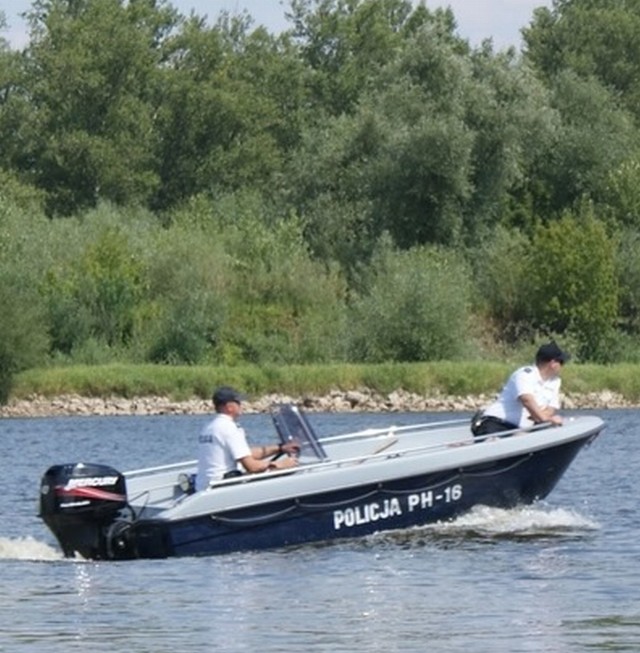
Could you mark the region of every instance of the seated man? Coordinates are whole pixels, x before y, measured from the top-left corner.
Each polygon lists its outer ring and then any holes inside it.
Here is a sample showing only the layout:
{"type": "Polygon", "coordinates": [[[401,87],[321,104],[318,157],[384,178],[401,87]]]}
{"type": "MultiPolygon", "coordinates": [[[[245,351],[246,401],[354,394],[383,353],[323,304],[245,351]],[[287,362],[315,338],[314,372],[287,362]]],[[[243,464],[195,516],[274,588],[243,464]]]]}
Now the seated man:
{"type": "Polygon", "coordinates": [[[530,427],[535,424],[547,422],[553,425],[562,425],[563,419],[555,413],[560,407],[560,389],[561,385],[560,372],[565,362],[571,357],[561,350],[554,341],[540,347],[536,355],[535,365],[521,367],[512,374],[494,402],[479,414],[475,415],[472,421],[472,433],[478,437],[500,432],[530,427]]]}
{"type": "Polygon", "coordinates": [[[196,484],[197,491],[207,488],[211,482],[241,473],[241,469],[251,473],[265,472],[271,469],[284,469],[293,467],[298,464],[295,455],[300,447],[294,442],[272,445],[249,447],[244,430],[238,425],[237,421],[241,413],[241,402],[244,397],[231,387],[220,387],[213,393],[213,400],[216,416],[203,430],[199,436],[198,465],[196,484]],[[290,455],[278,461],[269,459],[285,452],[290,455]]]}

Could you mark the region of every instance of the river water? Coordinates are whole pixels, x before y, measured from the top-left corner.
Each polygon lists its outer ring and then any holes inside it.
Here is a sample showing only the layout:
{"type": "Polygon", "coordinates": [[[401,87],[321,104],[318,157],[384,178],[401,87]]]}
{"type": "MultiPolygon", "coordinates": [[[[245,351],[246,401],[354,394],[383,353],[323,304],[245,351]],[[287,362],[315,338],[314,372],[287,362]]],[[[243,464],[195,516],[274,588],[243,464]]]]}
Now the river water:
{"type": "MultiPolygon", "coordinates": [[[[102,462],[124,470],[194,458],[196,437],[207,416],[37,418],[0,420],[0,437],[5,459],[3,490],[0,495],[0,651],[8,653],[90,651],[146,653],[210,652],[432,652],[515,653],[523,652],[640,651],[640,518],[637,507],[640,458],[636,409],[598,411],[608,424],[602,435],[580,454],[549,498],[537,506],[507,511],[481,508],[453,523],[376,536],[364,540],[273,551],[201,558],[119,562],[90,562],[62,559],[53,538],[36,516],[39,478],[50,464],[77,461],[102,462]]],[[[456,414],[314,414],[309,417],[320,433],[461,417],[456,414]]],[[[242,421],[254,443],[271,441],[273,434],[267,415],[246,415],[242,421]]]]}

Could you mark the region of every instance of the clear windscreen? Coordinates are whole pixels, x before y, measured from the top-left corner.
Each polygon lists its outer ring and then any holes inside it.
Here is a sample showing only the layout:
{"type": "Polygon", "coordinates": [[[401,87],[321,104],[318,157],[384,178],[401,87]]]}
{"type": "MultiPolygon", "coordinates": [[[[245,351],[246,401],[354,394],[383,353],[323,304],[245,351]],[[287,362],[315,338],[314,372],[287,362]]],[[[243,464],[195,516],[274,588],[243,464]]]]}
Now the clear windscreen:
{"type": "Polygon", "coordinates": [[[272,414],[273,421],[282,443],[294,441],[298,443],[300,447],[300,457],[309,459],[324,460],[328,458],[313,429],[306,417],[298,407],[286,404],[276,407],[272,414]]]}

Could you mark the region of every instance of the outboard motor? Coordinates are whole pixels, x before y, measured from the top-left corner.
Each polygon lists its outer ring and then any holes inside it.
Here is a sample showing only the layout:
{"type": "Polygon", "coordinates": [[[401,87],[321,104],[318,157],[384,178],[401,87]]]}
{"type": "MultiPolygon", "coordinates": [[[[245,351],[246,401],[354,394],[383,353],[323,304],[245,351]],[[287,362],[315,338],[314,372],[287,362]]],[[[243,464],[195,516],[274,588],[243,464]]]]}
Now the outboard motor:
{"type": "Polygon", "coordinates": [[[108,549],[107,532],[127,503],[125,479],[123,475],[111,467],[98,464],[72,463],[53,466],[47,470],[42,479],[40,489],[40,516],[57,538],[66,557],[73,557],[75,552],[88,559],[103,559],[111,557],[108,549]]]}

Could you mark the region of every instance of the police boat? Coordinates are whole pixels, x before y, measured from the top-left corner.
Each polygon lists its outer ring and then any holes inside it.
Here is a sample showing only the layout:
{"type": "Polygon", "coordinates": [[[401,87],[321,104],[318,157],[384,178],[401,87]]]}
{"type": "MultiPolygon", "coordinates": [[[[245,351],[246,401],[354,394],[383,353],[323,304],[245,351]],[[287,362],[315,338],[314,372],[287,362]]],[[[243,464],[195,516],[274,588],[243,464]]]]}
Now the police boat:
{"type": "Polygon", "coordinates": [[[478,505],[507,508],[540,500],[549,494],[582,447],[598,437],[605,423],[595,415],[568,418],[562,426],[541,425],[482,438],[472,437],[469,419],[367,430],[318,438],[307,416],[295,405],[281,405],[271,415],[282,443],[295,439],[300,445],[298,467],[258,474],[246,474],[212,483],[206,490],[193,491],[196,460],[121,473],[107,465],[81,462],[51,466],[40,481],[40,516],[55,536],[66,557],[106,560],[212,555],[245,550],[256,550],[366,536],[383,530],[404,529],[452,519],[478,505]]]}

